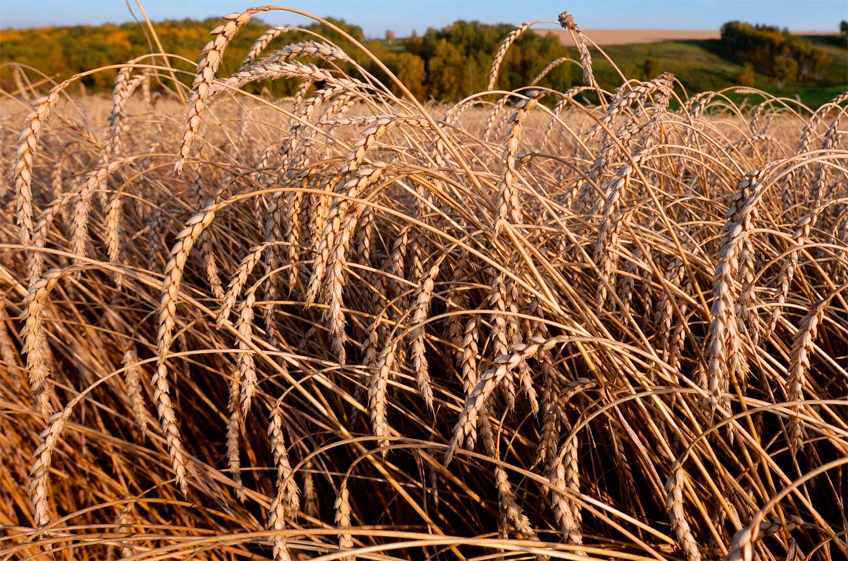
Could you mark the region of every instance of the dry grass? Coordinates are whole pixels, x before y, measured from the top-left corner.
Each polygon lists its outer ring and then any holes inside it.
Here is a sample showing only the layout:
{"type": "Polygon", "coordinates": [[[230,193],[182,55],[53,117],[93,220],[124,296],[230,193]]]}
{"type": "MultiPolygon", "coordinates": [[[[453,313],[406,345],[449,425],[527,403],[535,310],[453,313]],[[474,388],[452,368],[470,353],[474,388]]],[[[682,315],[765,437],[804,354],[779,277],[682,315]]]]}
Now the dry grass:
{"type": "MultiPolygon", "coordinates": [[[[581,61],[588,86],[562,93],[542,87],[474,96],[448,108],[401,97],[355,67],[345,74],[334,64],[360,45],[310,42],[272,51],[278,31],[268,31],[234,77],[215,76],[227,43],[254,11],[228,15],[205,50],[191,91],[157,100],[150,87],[179,88],[160,56],[137,59],[119,73],[112,102],[65,97],[65,82],[38,101],[3,100],[0,247],[0,545],[0,559],[487,559],[835,559],[848,557],[848,303],[848,206],[847,95],[813,113],[798,102],[769,97],[745,115],[719,91],[681,100],[672,75],[627,83],[592,106],[582,96],[594,87],[588,50],[581,61]],[[292,100],[264,99],[237,90],[245,83],[282,78],[315,85],[292,100]]],[[[587,41],[570,17],[559,18],[577,44],[587,41]]]]}

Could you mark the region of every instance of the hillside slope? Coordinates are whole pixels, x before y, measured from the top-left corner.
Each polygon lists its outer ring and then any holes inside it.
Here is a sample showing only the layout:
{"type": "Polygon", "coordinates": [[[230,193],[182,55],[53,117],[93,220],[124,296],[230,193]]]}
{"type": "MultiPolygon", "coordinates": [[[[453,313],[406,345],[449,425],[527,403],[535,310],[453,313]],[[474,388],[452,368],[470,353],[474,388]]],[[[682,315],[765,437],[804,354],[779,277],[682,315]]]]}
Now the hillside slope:
{"type": "MultiPolygon", "coordinates": [[[[634,43],[600,45],[603,50],[627,77],[643,77],[645,63],[649,58],[659,60],[661,70],[672,72],[691,93],[709,90],[718,90],[738,84],[743,65],[721,54],[719,39],[694,39],[646,43],[638,42],[641,36],[633,35],[634,43]]],[[[848,88],[848,50],[844,44],[840,45],[837,37],[830,35],[803,35],[829,54],[833,60],[828,70],[828,76],[832,77],[833,87],[787,85],[779,89],[773,77],[756,74],[754,87],[782,97],[799,98],[804,103],[812,107],[820,106],[848,88]]],[[[602,85],[618,84],[622,80],[606,58],[593,48],[592,52],[596,77],[602,85]]],[[[555,32],[568,45],[572,38],[567,34],[555,32]]],[[[602,43],[607,31],[602,30],[596,43],[602,43]]],[[[589,39],[596,41],[592,31],[587,29],[586,34],[589,39]]],[[[570,55],[577,58],[576,48],[569,47],[570,55]]],[[[621,30],[626,39],[628,30],[621,30]]]]}

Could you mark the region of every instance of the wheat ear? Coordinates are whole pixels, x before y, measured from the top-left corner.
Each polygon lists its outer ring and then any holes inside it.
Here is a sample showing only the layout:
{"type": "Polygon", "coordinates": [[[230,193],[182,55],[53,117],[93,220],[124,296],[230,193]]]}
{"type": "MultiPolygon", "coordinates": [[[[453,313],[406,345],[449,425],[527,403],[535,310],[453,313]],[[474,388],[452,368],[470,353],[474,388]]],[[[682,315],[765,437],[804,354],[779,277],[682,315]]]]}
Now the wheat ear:
{"type": "MultiPolygon", "coordinates": [[[[810,356],[813,351],[818,327],[830,298],[826,298],[814,306],[803,318],[793,339],[790,364],[788,372],[787,383],[788,388],[787,395],[788,401],[804,401],[804,396],[803,392],[806,375],[810,367],[810,356]]],[[[794,456],[802,448],[804,436],[804,429],[802,420],[795,414],[789,420],[790,450],[794,456]]],[[[800,413],[803,409],[804,405],[793,405],[792,408],[795,413],[800,413]]]]}
{"type": "MultiPolygon", "coordinates": [[[[346,281],[345,269],[346,257],[352,236],[357,223],[357,213],[348,213],[346,203],[334,213],[332,208],[330,213],[333,217],[326,226],[337,233],[333,237],[332,249],[326,260],[325,300],[327,307],[324,315],[333,336],[332,345],[338,361],[343,366],[346,362],[345,342],[347,342],[346,322],[343,310],[343,292],[346,281]]],[[[353,178],[344,185],[347,196],[355,198],[363,195],[370,186],[378,182],[382,176],[385,165],[380,162],[373,167],[369,167],[358,170],[353,178]]],[[[313,280],[321,268],[316,257],[316,269],[313,275],[313,280]]],[[[311,280],[308,291],[317,284],[311,280]]]]}
{"type": "Polygon", "coordinates": [[[267,47],[267,45],[277,37],[282,34],[293,30],[294,28],[287,26],[273,26],[267,30],[254,42],[249,51],[242,64],[243,67],[247,66],[253,63],[258,55],[267,47]]]}
{"type": "Polygon", "coordinates": [[[573,17],[567,11],[563,11],[557,18],[562,28],[568,30],[571,34],[580,55],[580,60],[583,73],[583,82],[588,86],[596,86],[593,73],[592,58],[588,48],[587,41],[583,33],[574,21],[573,17]]]}
{"type": "Polygon", "coordinates": [[[131,344],[123,354],[123,366],[125,369],[125,381],[127,389],[127,397],[130,403],[132,415],[136,427],[144,436],[148,435],[148,424],[149,418],[144,401],[141,379],[143,372],[133,344],[131,344]]]}
{"type": "Polygon", "coordinates": [[[159,313],[159,325],[157,339],[157,368],[152,380],[154,388],[154,396],[160,421],[166,440],[177,482],[183,493],[187,494],[186,462],[175,412],[169,395],[170,391],[166,361],[174,337],[173,333],[176,323],[176,310],[183,273],[191,248],[205,229],[214,220],[218,205],[213,199],[197,214],[188,221],[185,228],[178,234],[177,239],[170,253],[170,257],[165,269],[159,313]]]}
{"type": "MultiPolygon", "coordinates": [[[[110,263],[116,267],[121,265],[123,254],[122,234],[123,216],[122,211],[123,201],[120,193],[116,193],[110,202],[107,213],[106,230],[106,241],[108,254],[110,263]]],[[[123,273],[118,272],[115,279],[116,287],[120,288],[123,284],[124,277],[123,273]]]]}
{"type": "Polygon", "coordinates": [[[250,11],[241,13],[234,13],[223,16],[227,23],[212,30],[213,39],[204,47],[193,84],[191,95],[188,101],[188,109],[181,141],[175,166],[176,174],[181,172],[193,144],[199,132],[202,116],[206,102],[211,93],[211,88],[217,71],[222,61],[224,51],[242,27],[248,23],[251,17],[250,11]]]}
{"type": "Polygon", "coordinates": [[[425,347],[425,323],[428,315],[434,288],[434,282],[439,272],[441,260],[433,265],[423,278],[415,296],[415,302],[412,321],[413,329],[411,333],[411,355],[417,383],[424,397],[429,410],[434,413],[433,394],[425,347]]]}
{"type": "MultiPolygon", "coordinates": [[[[551,490],[555,516],[568,543],[575,545],[582,545],[582,533],[579,520],[575,516],[576,505],[573,505],[566,492],[569,487],[567,479],[567,465],[561,454],[553,458],[549,471],[549,479],[553,489],[551,490]]],[[[570,438],[565,444],[564,453],[571,445],[570,438]]]]}
{"type": "Polygon", "coordinates": [[[487,90],[494,90],[501,65],[510,47],[520,35],[526,31],[534,23],[528,22],[517,27],[511,31],[500,45],[495,54],[490,72],[487,90]]]}
{"type": "MultiPolygon", "coordinates": [[[[272,499],[268,513],[268,530],[276,532],[282,532],[285,528],[285,516],[286,512],[283,499],[279,493],[272,499]]],[[[273,550],[273,555],[274,561],[291,561],[292,557],[288,547],[287,540],[284,536],[277,534],[271,538],[273,550]]]]}
{"type": "Polygon", "coordinates": [[[540,347],[546,345],[546,341],[530,338],[531,344],[527,345],[521,343],[513,346],[513,353],[500,355],[495,361],[495,366],[484,373],[471,393],[455,426],[453,436],[444,463],[449,464],[453,456],[462,444],[465,438],[475,433],[479,415],[494,390],[512,370],[518,366],[521,361],[531,357],[536,354],[540,347]]]}
{"type": "MultiPolygon", "coordinates": [[[[351,517],[350,494],[345,480],[341,485],[340,489],[334,504],[336,526],[341,530],[348,530],[351,526],[351,517]]],[[[353,548],[353,542],[351,534],[346,532],[339,533],[339,548],[342,550],[348,550],[353,548]]]]}
{"type": "Polygon", "coordinates": [[[23,352],[26,356],[26,367],[29,377],[30,388],[34,398],[34,407],[46,419],[52,412],[50,404],[49,371],[48,363],[49,351],[45,328],[44,311],[49,293],[56,285],[62,276],[71,271],[70,269],[52,269],[30,286],[29,290],[22,304],[23,310],[21,318],[24,322],[24,326],[20,336],[23,341],[23,352]]]}
{"type": "Polygon", "coordinates": [[[277,471],[276,483],[277,491],[277,496],[282,498],[287,512],[292,517],[296,516],[300,510],[300,492],[290,464],[286,446],[283,423],[282,403],[278,402],[271,411],[268,433],[274,457],[274,461],[277,471]]]}
{"type": "Polygon", "coordinates": [[[66,80],[52,89],[47,96],[40,98],[34,102],[32,111],[25,117],[24,125],[19,138],[14,163],[14,179],[15,185],[17,218],[20,229],[20,238],[22,245],[29,245],[33,229],[33,208],[32,177],[33,162],[37,149],[38,140],[51,113],[58,103],[60,94],[72,81],[66,80]]]}
{"type": "Polygon", "coordinates": [[[222,305],[217,314],[217,326],[220,330],[228,318],[236,302],[252,271],[261,259],[262,253],[271,245],[267,243],[252,248],[242,260],[231,280],[227,290],[224,295],[222,305]]]}
{"type": "Polygon", "coordinates": [[[238,321],[236,327],[240,335],[238,346],[240,352],[238,356],[237,365],[241,382],[241,391],[240,398],[242,418],[246,417],[258,385],[258,381],[253,353],[250,347],[252,340],[254,313],[254,306],[256,299],[255,290],[250,290],[246,295],[241,307],[238,321]]]}
{"type": "Polygon", "coordinates": [[[723,242],[714,276],[713,295],[714,299],[711,310],[711,320],[708,335],[708,369],[707,376],[710,406],[714,410],[721,405],[728,406],[722,395],[727,389],[731,377],[741,376],[745,368],[740,348],[741,338],[739,334],[736,310],[736,277],[738,273],[738,259],[740,245],[748,234],[752,226],[750,214],[757,197],[756,189],[762,177],[762,170],[748,174],[739,184],[727,212],[727,221],[723,230],[723,242]]]}
{"type": "Polygon", "coordinates": [[[0,362],[6,366],[10,370],[18,365],[18,361],[17,354],[14,343],[8,329],[7,324],[9,317],[6,310],[7,301],[6,292],[0,293],[0,362]]]}
{"type": "Polygon", "coordinates": [[[669,514],[671,524],[679,545],[686,557],[687,561],[701,561],[701,556],[697,542],[686,519],[685,511],[683,507],[683,489],[685,478],[685,473],[680,464],[676,462],[672,467],[671,475],[665,485],[666,495],[666,509],[669,514]]]}
{"type": "Polygon", "coordinates": [[[515,185],[517,181],[516,157],[520,141],[523,134],[524,125],[530,113],[544,94],[543,92],[531,92],[526,99],[520,100],[516,105],[516,110],[509,119],[511,126],[508,132],[508,138],[503,158],[505,162],[504,174],[501,183],[496,223],[499,225],[508,221],[515,224],[521,223],[521,204],[515,185]]]}
{"type": "Polygon", "coordinates": [[[369,380],[368,391],[368,403],[373,433],[379,438],[379,445],[385,450],[389,443],[390,430],[387,419],[387,387],[396,358],[399,339],[394,336],[390,341],[381,351],[377,359],[376,366],[369,380]]]}
{"type": "Polygon", "coordinates": [[[54,414],[48,420],[48,424],[40,436],[40,444],[33,454],[34,460],[30,473],[32,479],[29,489],[29,497],[33,506],[35,522],[39,528],[50,524],[48,488],[48,476],[53,452],[57,444],[62,431],[72,411],[72,407],[68,406],[61,411],[54,414]]]}

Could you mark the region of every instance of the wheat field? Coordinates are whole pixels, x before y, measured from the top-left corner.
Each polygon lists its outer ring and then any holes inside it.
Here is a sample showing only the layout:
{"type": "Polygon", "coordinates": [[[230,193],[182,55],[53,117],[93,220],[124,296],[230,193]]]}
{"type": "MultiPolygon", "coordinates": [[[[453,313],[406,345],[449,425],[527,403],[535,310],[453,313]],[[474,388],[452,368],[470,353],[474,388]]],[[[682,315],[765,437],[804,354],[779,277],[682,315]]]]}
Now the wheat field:
{"type": "Polygon", "coordinates": [[[269,28],[233,76],[217,73],[229,42],[262,7],[224,16],[201,55],[191,89],[182,86],[166,53],[155,53],[121,65],[110,100],[68,95],[79,76],[55,85],[43,98],[27,87],[3,100],[0,197],[0,559],[262,560],[315,559],[827,560],[848,558],[848,94],[814,111],[799,102],[741,88],[688,96],[669,73],[602,92],[594,82],[588,40],[566,12],[558,20],[579,50],[584,84],[564,92],[546,89],[543,76],[512,92],[495,89],[500,61],[528,24],[517,28],[494,54],[490,89],[453,104],[424,104],[369,75],[345,53],[362,45],[285,41],[288,28],[269,28]],[[303,83],[294,99],[245,94],[243,85],[279,79],[303,83]],[[733,101],[741,92],[759,100],[743,109],[733,101]]]}

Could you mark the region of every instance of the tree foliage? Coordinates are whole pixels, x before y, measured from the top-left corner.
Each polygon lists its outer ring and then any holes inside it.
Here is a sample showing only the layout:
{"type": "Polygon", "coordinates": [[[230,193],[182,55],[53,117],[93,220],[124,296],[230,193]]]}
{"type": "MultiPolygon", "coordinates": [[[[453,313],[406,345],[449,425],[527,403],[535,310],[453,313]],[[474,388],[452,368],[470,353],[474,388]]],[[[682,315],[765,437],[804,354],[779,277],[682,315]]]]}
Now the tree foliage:
{"type": "Polygon", "coordinates": [[[753,25],[736,21],[732,21],[723,25],[721,29],[721,42],[725,52],[737,58],[742,62],[750,63],[757,72],[777,78],[781,81],[815,84],[822,81],[827,67],[833,61],[826,52],[800,37],[794,36],[786,29],[781,30],[776,27],[761,25],[753,25]],[[794,68],[795,76],[786,76],[786,71],[794,68]],[[785,59],[791,59],[795,64],[790,63],[785,59]]]}
{"type": "MultiPolygon", "coordinates": [[[[375,40],[367,41],[361,28],[339,20],[326,18],[365,45],[417,96],[423,99],[455,100],[485,88],[493,54],[502,40],[514,27],[508,24],[488,25],[477,22],[458,21],[442,29],[429,28],[423,36],[413,35],[401,40],[388,33],[386,42],[375,40]]],[[[135,22],[119,25],[59,27],[0,31],[0,62],[15,62],[32,67],[55,79],[63,79],[85,70],[121,63],[151,52],[151,44],[143,28],[135,22]]],[[[552,60],[568,54],[568,49],[554,36],[544,36],[528,31],[521,36],[508,54],[503,64],[498,87],[508,89],[526,84],[552,60]]],[[[219,24],[217,19],[199,20],[185,19],[158,22],[156,29],[165,51],[177,55],[170,63],[177,69],[193,72],[192,62],[208,40],[208,31],[219,24]]],[[[236,71],[253,42],[269,25],[254,17],[229,46],[219,74],[223,75],[236,71]]],[[[386,73],[364,53],[352,47],[341,34],[319,24],[307,27],[338,44],[369,72],[383,80],[386,73]]],[[[542,80],[541,85],[557,89],[566,89],[572,84],[571,65],[561,65],[542,80]]],[[[106,70],[81,79],[84,86],[93,92],[111,89],[117,70],[106,70]]],[[[289,43],[314,39],[304,32],[288,32],[268,46],[269,51],[289,43]]],[[[274,95],[291,95],[298,85],[284,80],[268,85],[274,95]]],[[[8,91],[15,90],[11,73],[7,67],[0,72],[0,85],[8,91]]],[[[184,74],[180,78],[189,85],[191,76],[184,74]]],[[[246,90],[257,93],[251,85],[246,90]]]]}
{"type": "Polygon", "coordinates": [[[784,84],[792,84],[798,72],[798,63],[791,57],[781,55],[774,58],[774,74],[781,88],[784,84]]]}
{"type": "Polygon", "coordinates": [[[745,63],[742,68],[739,74],[738,79],[740,85],[750,87],[754,86],[756,78],[754,68],[751,63],[745,63]]]}
{"type": "MultiPolygon", "coordinates": [[[[509,24],[488,25],[475,21],[458,21],[441,29],[430,28],[422,35],[414,34],[402,39],[387,32],[387,40],[366,40],[362,28],[333,18],[326,19],[370,49],[413,95],[423,100],[454,101],[486,88],[494,54],[503,40],[514,28],[509,24]]],[[[145,28],[136,22],[118,25],[84,26],[0,30],[0,63],[16,62],[31,67],[57,80],[94,68],[122,63],[155,50],[145,28]]],[[[771,77],[780,83],[815,87],[834,84],[830,55],[810,42],[775,28],[731,22],[723,26],[721,44],[724,56],[748,65],[739,75],[748,83],[753,83],[755,73],[771,77]]],[[[527,84],[552,61],[561,57],[579,58],[574,48],[564,46],[556,35],[536,33],[530,30],[520,35],[504,59],[496,85],[497,89],[510,90],[527,84]]],[[[163,21],[156,24],[156,30],[165,51],[175,55],[170,61],[185,84],[190,85],[198,54],[208,40],[208,32],[221,22],[212,18],[201,21],[189,19],[163,21]]],[[[402,90],[368,54],[351,46],[342,34],[316,22],[305,29],[321,34],[341,47],[364,69],[389,85],[397,95],[402,90]]],[[[270,26],[255,17],[229,46],[219,74],[226,75],[237,70],[253,42],[270,26]]],[[[653,79],[664,70],[674,71],[673,62],[660,53],[626,63],[622,69],[628,78],[653,79]]],[[[581,81],[579,66],[568,62],[559,65],[543,78],[539,85],[562,91],[581,81]]],[[[80,81],[88,91],[106,91],[112,87],[117,70],[112,69],[91,74],[80,81]]],[[[723,86],[709,82],[710,73],[704,70],[696,78],[682,74],[678,76],[692,92],[723,86]]],[[[291,31],[276,39],[268,47],[268,53],[286,44],[314,39],[308,33],[291,31]]],[[[274,96],[291,96],[299,85],[288,79],[265,85],[274,96]]],[[[598,65],[597,79],[602,88],[613,89],[621,83],[617,72],[606,72],[598,65]]],[[[0,86],[8,92],[16,89],[11,68],[0,66],[0,86]]],[[[244,88],[251,93],[260,93],[257,86],[249,85],[244,88]]],[[[345,72],[354,72],[350,66],[341,65],[345,72]]],[[[316,60],[319,67],[328,64],[316,60]]]]}

